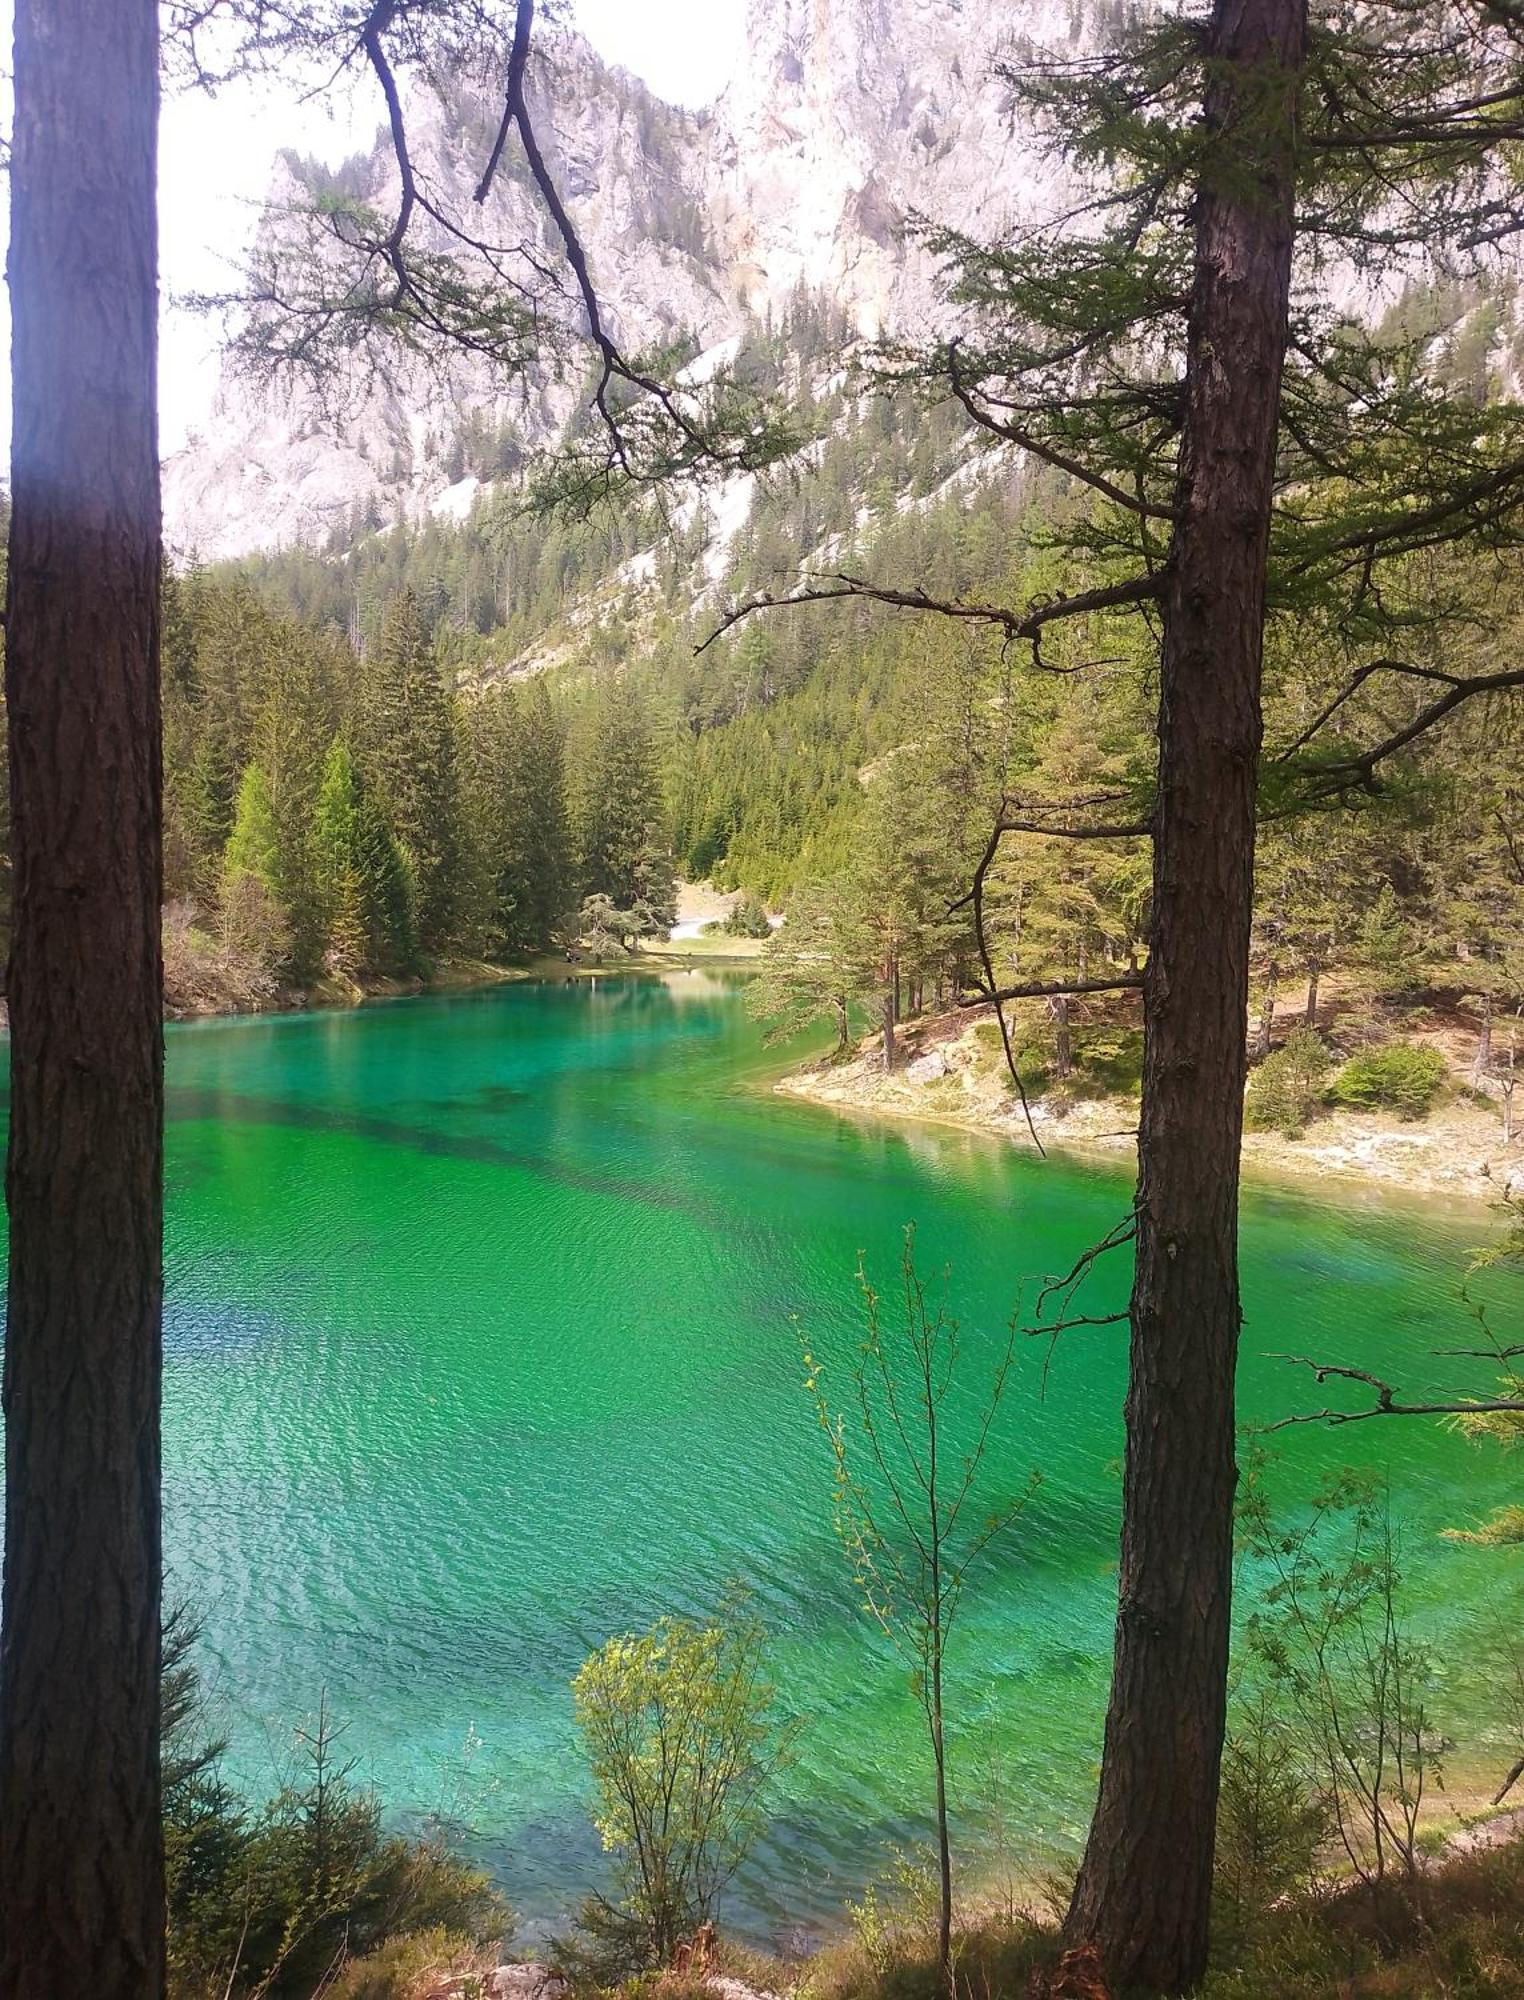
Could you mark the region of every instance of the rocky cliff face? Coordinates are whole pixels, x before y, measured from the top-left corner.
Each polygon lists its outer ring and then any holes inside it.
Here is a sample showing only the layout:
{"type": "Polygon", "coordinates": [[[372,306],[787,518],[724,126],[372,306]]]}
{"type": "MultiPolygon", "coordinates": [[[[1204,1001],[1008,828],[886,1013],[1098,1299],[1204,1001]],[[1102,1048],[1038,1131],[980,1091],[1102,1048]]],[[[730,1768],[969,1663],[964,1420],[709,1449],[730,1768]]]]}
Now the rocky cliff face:
{"type": "MultiPolygon", "coordinates": [[[[777,303],[798,283],[828,291],[851,307],[866,333],[924,317],[934,302],[933,273],[905,230],[913,215],[993,234],[1028,210],[1041,189],[1033,148],[1013,120],[1010,92],[995,71],[1011,42],[1013,11],[1003,0],[754,0],[745,68],[718,104],[706,182],[711,210],[739,295],[754,308],[777,303]]],[[[1084,39],[1090,0],[1038,0],[1021,11],[1021,32],[1051,47],[1084,39]]]]}
{"type": "MultiPolygon", "coordinates": [[[[991,231],[1033,199],[1032,153],[1012,124],[1007,91],[992,72],[1011,18],[1004,0],[752,0],[744,65],[718,105],[697,116],[666,106],[571,35],[548,44],[537,80],[539,130],[615,327],[630,348],[682,334],[709,348],[735,333],[749,314],[780,309],[798,286],[831,292],[866,330],[924,323],[936,296],[929,261],[906,232],[913,213],[991,231]]],[[[542,445],[567,421],[576,393],[563,381],[501,383],[471,362],[426,369],[399,360],[326,387],[225,378],[210,425],[165,468],[170,543],[211,557],[345,534],[362,519],[464,508],[474,489],[458,448],[463,432],[542,445]]],[[[469,188],[490,143],[496,108],[490,84],[462,81],[446,101],[420,97],[410,115],[413,152],[439,185],[469,188]]],[[[545,219],[524,180],[508,173],[494,190],[485,218],[496,241],[526,240],[549,254],[545,219]]],[[[345,169],[347,185],[381,209],[394,197],[391,156],[380,140],[373,154],[345,169]]],[[[1051,40],[1082,37],[1086,0],[1042,0],[1023,27],[1051,40]]],[[[312,177],[299,161],[279,167],[271,215],[312,177]]]]}

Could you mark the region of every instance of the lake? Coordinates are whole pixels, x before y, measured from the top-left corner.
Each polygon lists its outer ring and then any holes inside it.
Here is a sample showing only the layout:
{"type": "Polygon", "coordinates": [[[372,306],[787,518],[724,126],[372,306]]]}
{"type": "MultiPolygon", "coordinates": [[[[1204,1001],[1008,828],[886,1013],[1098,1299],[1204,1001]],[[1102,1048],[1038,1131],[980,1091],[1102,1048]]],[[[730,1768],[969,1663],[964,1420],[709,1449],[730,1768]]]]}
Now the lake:
{"type": "MultiPolygon", "coordinates": [[[[343,1746],[402,1826],[442,1811],[460,1819],[530,1925],[556,1918],[603,1875],[571,1718],[570,1676],[600,1641],[670,1611],[703,1613],[737,1580],[752,1590],[785,1706],[802,1720],[798,1757],[727,1914],[759,1934],[786,1920],[824,1920],[925,1829],[926,1761],[905,1669],[858,1613],[831,1526],[827,1451],[801,1380],[800,1330],[831,1368],[858,1338],[857,1255],[888,1282],[911,1221],[925,1272],[946,1266],[972,1376],[999,1351],[1013,1307],[1126,1212],[1131,1177],[948,1130],[848,1120],[760,1089],[768,1060],[731,976],[695,973],[524,984],[337,1012],[188,1025],[170,1030],[166,1472],[171,1585],[203,1618],[208,1677],[242,1783],[267,1789],[321,1695],[348,1724],[343,1746]]],[[[985,1864],[1061,1862],[1081,1838],[1094,1779],[1110,1645],[1126,1341],[1115,1328],[1025,1345],[990,1451],[991,1490],[1015,1491],[1040,1467],[1042,1491],[967,1600],[950,1658],[953,1781],[963,1850],[985,1864]]],[[[1244,1210],[1244,1414],[1264,1419],[1315,1397],[1278,1355],[1293,1351],[1373,1365],[1416,1390],[1443,1378],[1429,1351],[1469,1339],[1458,1287],[1485,1218],[1253,1190],[1244,1210]]],[[[1516,1604],[1514,1558],[1438,1538],[1516,1494],[1516,1467],[1422,1423],[1280,1432],[1275,1482],[1290,1505],[1343,1464],[1391,1465],[1416,1604],[1457,1660],[1473,1659],[1482,1620],[1516,1604]]],[[[1096,1277],[1088,1310],[1125,1300],[1125,1252],[1096,1277]]],[[[1435,1703],[1469,1701],[1462,1668],[1435,1703]]]]}

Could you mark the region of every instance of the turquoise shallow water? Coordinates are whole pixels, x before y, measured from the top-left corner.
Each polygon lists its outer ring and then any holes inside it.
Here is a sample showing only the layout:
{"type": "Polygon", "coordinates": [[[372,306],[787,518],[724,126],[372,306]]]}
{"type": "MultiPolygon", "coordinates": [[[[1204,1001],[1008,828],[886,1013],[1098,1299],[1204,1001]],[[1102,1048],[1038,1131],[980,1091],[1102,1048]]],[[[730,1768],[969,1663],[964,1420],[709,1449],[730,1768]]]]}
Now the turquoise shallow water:
{"type": "MultiPolygon", "coordinates": [[[[756,1091],[759,1043],[724,975],[515,986],[339,1013],[189,1026],[171,1031],[166,1445],[169,1554],[177,1586],[205,1618],[208,1671],[246,1781],[267,1785],[321,1690],[348,1721],[347,1747],[400,1823],[464,1804],[478,1845],[528,1919],[552,1919],[601,1876],[572,1729],[568,1679],[608,1633],[713,1604],[733,1578],[749,1582],[773,1637],[773,1665],[804,1730],[769,1833],[736,1891],[731,1915],[753,1926],[828,1915],[921,1826],[925,1764],[905,1672],[856,1614],[830,1527],[828,1466],[801,1381],[796,1316],[828,1358],[854,1341],[858,1250],[888,1279],[904,1223],[917,1222],[924,1265],[948,1264],[971,1355],[994,1351],[1025,1276],[1058,1270],[1126,1210],[1128,1180],[956,1133],[848,1121],[756,1091]]],[[[1080,1836],[1092,1781],[1108,1660],[1124,1345],[1113,1330],[1071,1336],[1051,1359],[1029,1348],[994,1440],[994,1478],[1012,1488],[1041,1466],[1045,1482],[1016,1539],[971,1595],[956,1642],[954,1771],[965,1848],[989,1844],[996,1821],[1024,1861],[1061,1857],[1080,1836]]],[[[1339,1207],[1262,1192],[1246,1204],[1244,1405],[1260,1417],[1308,1393],[1271,1354],[1290,1349],[1386,1363],[1415,1386],[1438,1375],[1428,1350],[1466,1337],[1455,1298],[1465,1252],[1480,1230],[1411,1208],[1339,1207]]],[[[1467,1632],[1513,1560],[1440,1542],[1436,1530],[1512,1496],[1514,1469],[1424,1426],[1283,1433],[1280,1484],[1293,1495],[1349,1459],[1392,1464],[1420,1602],[1433,1625],[1467,1632]]],[[[1091,1294],[1097,1311],[1123,1298],[1127,1273],[1116,1259],[1091,1294]]]]}

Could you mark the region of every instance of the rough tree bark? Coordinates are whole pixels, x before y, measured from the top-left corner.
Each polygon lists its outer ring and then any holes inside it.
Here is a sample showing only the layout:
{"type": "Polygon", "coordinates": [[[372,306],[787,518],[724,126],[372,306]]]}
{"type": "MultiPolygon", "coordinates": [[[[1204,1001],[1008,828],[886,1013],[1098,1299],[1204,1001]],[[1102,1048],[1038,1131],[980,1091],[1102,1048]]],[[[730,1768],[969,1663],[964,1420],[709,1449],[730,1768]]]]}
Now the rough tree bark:
{"type": "Polygon", "coordinates": [[[1175,1994],[1196,1984],[1205,1970],[1217,1792],[1225,1714],[1234,1499],[1234,1377],[1240,1320],[1237,1229],[1268,534],[1294,228],[1295,96],[1306,40],[1306,0],[1216,0],[1209,32],[1205,122],[1213,147],[1198,199],[1176,523],[1165,585],[1151,947],[1145,974],[1145,1048],[1118,1621],[1099,1797],[1069,1916],[1071,1937],[1096,1944],[1118,1986],[1175,1994]]]}
{"type": "Polygon", "coordinates": [[[160,764],[158,667],[159,487],[155,407],[157,35],[156,0],[16,0],[9,279],[13,314],[13,458],[6,657],[15,894],[9,985],[12,1096],[7,1179],[12,1238],[4,1380],[6,1518],[0,1711],[0,1992],[20,2000],[86,1992],[95,2000],[158,2000],[165,1983],[159,1764],[159,1413],[161,1298],[160,764]]]}

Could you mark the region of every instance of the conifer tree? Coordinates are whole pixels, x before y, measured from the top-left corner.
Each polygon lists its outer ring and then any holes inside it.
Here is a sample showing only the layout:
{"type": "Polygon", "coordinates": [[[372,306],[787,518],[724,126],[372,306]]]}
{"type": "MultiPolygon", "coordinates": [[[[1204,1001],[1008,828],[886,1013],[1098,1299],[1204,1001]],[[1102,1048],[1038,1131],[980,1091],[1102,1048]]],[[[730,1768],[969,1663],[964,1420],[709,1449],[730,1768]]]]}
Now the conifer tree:
{"type": "Polygon", "coordinates": [[[251,761],[240,780],[233,824],[224,852],[220,888],[220,902],[225,943],[231,952],[254,960],[270,974],[290,971],[293,959],[293,929],[290,911],[282,896],[281,835],[267,779],[260,764],[251,761]]]}
{"type": "MultiPolygon", "coordinates": [[[[792,593],[786,602],[867,598],[987,624],[1031,648],[1031,673],[1094,671],[1108,651],[1095,641],[1122,611],[1141,612],[1157,672],[1157,766],[1146,812],[1128,787],[1085,790],[1051,831],[1068,839],[1152,838],[1139,1183],[1133,1217],[1101,1247],[1135,1243],[1119,1611],[1099,1799],[1069,1915],[1072,1936],[1096,1944],[1118,1984],[1171,1993],[1194,1985],[1205,1967],[1230,1623],[1235,1365],[1240,1318],[1236,1232],[1267,615],[1312,618],[1340,638],[1342,679],[1276,750],[1268,776],[1284,809],[1368,786],[1425,731],[1477,696],[1524,686],[1524,668],[1434,667],[1407,654],[1417,564],[1437,546],[1491,549],[1517,541],[1524,490],[1524,411],[1452,397],[1417,338],[1343,317],[1330,303],[1334,267],[1401,282],[1424,253],[1475,266],[1515,223],[1502,156],[1524,133],[1524,24],[1487,0],[1320,8],[1309,38],[1308,0],[1215,0],[1208,14],[1120,21],[1083,56],[1026,52],[1005,71],[1031,125],[1049,131],[1068,175],[1065,212],[994,245],[935,231],[931,242],[953,268],[961,331],[934,351],[886,357],[888,371],[942,393],[983,433],[1044,463],[1072,489],[1049,534],[1070,558],[1060,589],[1017,605],[929,594],[849,573],[792,593]]],[[[1423,601],[1429,623],[1455,614],[1431,592],[1423,601]]],[[[1024,823],[1002,808],[993,841],[1024,823]]]]}
{"type": "Polygon", "coordinates": [[[541,683],[521,703],[519,735],[522,781],[517,794],[523,802],[519,843],[520,919],[513,932],[516,949],[536,949],[549,945],[574,902],[572,840],[568,809],[564,727],[547,690],[541,683]]]}
{"type": "Polygon", "coordinates": [[[351,978],[374,969],[373,885],[367,881],[368,854],[363,802],[358,778],[348,746],[340,738],[329,749],[314,815],[312,845],[315,879],[326,963],[334,970],[351,978]]]}
{"type": "Polygon", "coordinates": [[[448,701],[419,601],[411,590],[403,589],[386,609],[378,642],[360,677],[354,722],[356,749],[369,788],[404,851],[416,895],[416,930],[419,946],[432,956],[451,941],[455,881],[460,855],[455,747],[448,701]]]}
{"type": "Polygon", "coordinates": [[[159,1749],[163,1114],[159,454],[156,434],[158,10],[153,0],[20,0],[14,10],[14,109],[8,158],[13,413],[5,645],[14,907],[9,969],[8,1278],[4,1365],[5,1503],[0,1675],[0,1989],[7,1996],[89,1993],[101,2000],[160,2000],[165,1984],[163,1831],[159,1749]]]}
{"type": "Polygon", "coordinates": [[[280,866],[280,840],[268,781],[259,763],[251,762],[245,769],[239,783],[233,823],[223,855],[223,884],[234,884],[242,877],[250,878],[277,900],[280,866]]]}
{"type": "MultiPolygon", "coordinates": [[[[580,774],[577,820],[579,869],[584,896],[606,895],[616,907],[631,908],[653,888],[661,892],[659,857],[667,851],[666,817],[654,737],[643,703],[630,687],[622,685],[601,695],[591,717],[591,735],[580,774]]],[[[670,869],[665,889],[670,893],[670,869]]]]}
{"type": "Polygon", "coordinates": [[[859,964],[851,946],[840,885],[825,881],[803,885],[792,900],[784,923],[767,938],[755,976],[747,982],[745,1000],[749,1014],[767,1024],[769,1042],[787,1040],[806,1032],[820,1020],[828,1021],[836,1036],[832,1055],[841,1059],[849,1049],[852,1003],[859,995],[859,964]]]}

